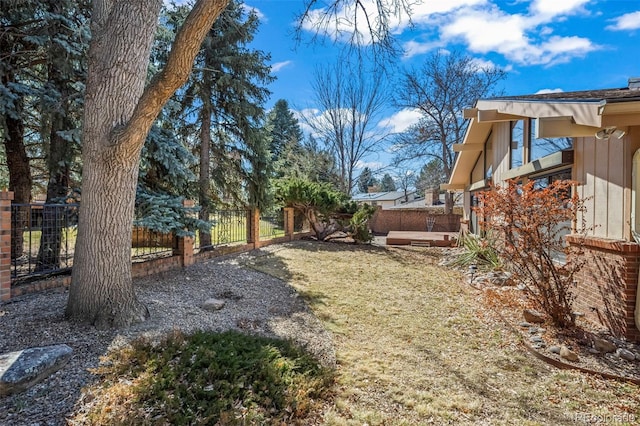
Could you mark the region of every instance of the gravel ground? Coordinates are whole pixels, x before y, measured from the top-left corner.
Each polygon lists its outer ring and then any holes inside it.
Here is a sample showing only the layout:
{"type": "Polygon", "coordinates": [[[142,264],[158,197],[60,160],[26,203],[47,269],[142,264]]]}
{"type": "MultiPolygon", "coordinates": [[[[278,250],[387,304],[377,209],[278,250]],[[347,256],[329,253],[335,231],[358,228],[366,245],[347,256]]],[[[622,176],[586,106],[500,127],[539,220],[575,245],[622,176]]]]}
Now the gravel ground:
{"type": "Polygon", "coordinates": [[[245,262],[270,250],[266,248],[259,251],[214,259],[188,268],[139,279],[134,282],[138,296],[149,308],[152,317],[147,321],[124,330],[100,330],[65,320],[63,315],[68,293],[62,289],[29,295],[0,306],[0,353],[53,344],[66,344],[73,348],[73,356],[67,365],[47,379],[22,393],[0,399],[0,425],[64,425],[81,393],[81,389],[95,378],[88,370],[98,365],[100,356],[109,349],[123,345],[130,339],[143,335],[154,338],[174,329],[179,329],[186,332],[198,330],[224,331],[231,329],[294,340],[311,352],[325,365],[335,365],[335,355],[331,337],[293,289],[283,281],[243,266],[245,262]],[[226,303],[222,310],[211,312],[203,309],[199,306],[209,298],[223,299],[226,303]]]}

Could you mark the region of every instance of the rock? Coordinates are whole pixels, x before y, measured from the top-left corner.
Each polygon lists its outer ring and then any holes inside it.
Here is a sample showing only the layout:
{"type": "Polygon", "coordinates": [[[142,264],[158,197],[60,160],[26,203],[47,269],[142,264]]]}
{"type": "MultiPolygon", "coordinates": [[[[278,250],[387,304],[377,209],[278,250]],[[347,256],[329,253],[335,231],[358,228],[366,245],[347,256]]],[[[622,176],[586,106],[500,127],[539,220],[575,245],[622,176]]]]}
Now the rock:
{"type": "Polygon", "coordinates": [[[71,347],[62,344],[42,347],[29,348],[24,350],[7,353],[0,355],[0,396],[3,396],[24,391],[52,374],[64,366],[71,356],[73,351],[71,347]]]}
{"type": "Polygon", "coordinates": [[[616,351],[616,355],[621,358],[628,361],[632,361],[635,360],[635,354],[629,350],[622,348],[618,348],[616,351]]]}
{"type": "Polygon", "coordinates": [[[525,321],[521,322],[519,324],[520,327],[527,328],[531,327],[531,324],[525,321]]]}
{"type": "Polygon", "coordinates": [[[561,350],[561,347],[556,345],[549,347],[549,352],[557,354],[560,354],[561,350]]]}
{"type": "Polygon", "coordinates": [[[538,336],[532,336],[530,339],[530,341],[535,343],[539,343],[543,342],[543,341],[542,337],[538,336]]]}
{"type": "Polygon", "coordinates": [[[530,309],[525,309],[523,312],[523,316],[525,320],[526,321],[530,323],[543,323],[545,319],[544,320],[544,315],[534,310],[530,309]]]}
{"type": "Polygon", "coordinates": [[[561,357],[570,361],[575,362],[579,360],[577,353],[576,353],[565,346],[560,347],[560,353],[559,353],[561,357]]]}
{"type": "Polygon", "coordinates": [[[593,342],[593,347],[601,353],[610,353],[616,351],[617,348],[616,345],[609,341],[605,339],[598,338],[596,337],[593,342]]]}
{"type": "Polygon", "coordinates": [[[206,300],[201,307],[205,310],[210,311],[216,311],[220,310],[224,307],[226,302],[224,300],[213,298],[209,298],[211,299],[206,300]]]}

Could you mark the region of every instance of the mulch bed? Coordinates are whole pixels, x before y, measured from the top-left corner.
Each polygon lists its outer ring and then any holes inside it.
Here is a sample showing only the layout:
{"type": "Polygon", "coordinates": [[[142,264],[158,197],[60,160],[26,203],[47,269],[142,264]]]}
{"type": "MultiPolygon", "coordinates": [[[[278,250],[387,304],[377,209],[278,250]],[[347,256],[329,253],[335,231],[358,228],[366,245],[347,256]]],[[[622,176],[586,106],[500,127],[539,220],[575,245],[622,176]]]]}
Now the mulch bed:
{"type": "MultiPolygon", "coordinates": [[[[598,326],[581,317],[576,318],[576,326],[571,329],[562,329],[555,326],[548,320],[541,324],[526,324],[523,314],[524,309],[532,308],[522,290],[507,280],[508,285],[494,285],[486,274],[480,273],[469,277],[469,286],[476,292],[482,314],[496,317],[511,329],[528,351],[538,358],[560,369],[573,369],[611,379],[630,382],[640,385],[640,345],[615,338],[598,326]],[[608,340],[619,348],[624,348],[635,354],[636,358],[632,361],[625,360],[614,353],[601,353],[594,349],[593,344],[595,338],[608,340]],[[549,350],[554,347],[565,346],[578,355],[579,359],[574,363],[549,350]],[[532,342],[534,336],[541,337],[541,342],[532,342]]],[[[459,248],[447,249],[432,248],[441,258],[440,265],[451,267],[451,261],[464,250],[459,248]]]]}

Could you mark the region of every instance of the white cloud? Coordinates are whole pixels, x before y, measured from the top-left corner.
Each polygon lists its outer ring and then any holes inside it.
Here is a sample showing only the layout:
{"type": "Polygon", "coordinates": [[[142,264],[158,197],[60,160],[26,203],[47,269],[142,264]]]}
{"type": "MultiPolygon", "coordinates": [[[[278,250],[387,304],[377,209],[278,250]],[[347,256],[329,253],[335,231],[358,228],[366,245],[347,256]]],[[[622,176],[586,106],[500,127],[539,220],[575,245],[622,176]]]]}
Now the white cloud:
{"type": "Polygon", "coordinates": [[[463,40],[472,52],[484,54],[491,52],[496,52],[513,62],[525,65],[550,65],[568,61],[575,57],[582,57],[587,53],[601,48],[586,38],[574,36],[561,37],[553,35],[550,25],[552,21],[558,19],[561,13],[575,12],[584,2],[571,0],[571,6],[553,8],[546,3],[538,2],[538,8],[546,14],[531,15],[509,14],[494,6],[480,10],[476,9],[465,10],[455,16],[441,27],[442,38],[450,41],[463,40]]]}
{"type": "Polygon", "coordinates": [[[354,166],[355,169],[361,170],[367,167],[372,171],[376,171],[384,168],[387,166],[383,163],[378,161],[368,161],[370,162],[358,160],[354,166]]]}
{"type": "Polygon", "coordinates": [[[250,6],[244,3],[241,6],[245,12],[246,13],[248,14],[253,12],[258,18],[261,22],[267,22],[267,19],[265,15],[257,8],[253,6],[250,6]]]}
{"type": "Polygon", "coordinates": [[[273,63],[270,70],[274,73],[280,72],[279,71],[288,66],[293,64],[293,62],[289,60],[285,61],[273,63]]]}
{"type": "Polygon", "coordinates": [[[421,43],[414,40],[410,40],[402,45],[404,53],[403,58],[407,59],[417,55],[423,54],[442,47],[446,44],[444,42],[439,40],[421,43]]]}
{"type": "Polygon", "coordinates": [[[457,16],[449,23],[442,27],[442,36],[446,39],[462,38],[473,52],[486,53],[490,51],[497,51],[503,54],[526,47],[529,43],[524,33],[526,22],[522,15],[509,15],[496,8],[484,10],[469,10],[457,16]]]}
{"type": "Polygon", "coordinates": [[[555,16],[572,14],[578,12],[583,11],[583,6],[591,0],[534,0],[531,4],[530,9],[533,14],[536,15],[555,17],[555,16]]]}
{"type": "MultiPolygon", "coordinates": [[[[409,28],[409,22],[414,24],[413,30],[423,30],[421,35],[403,43],[404,59],[423,54],[451,43],[463,42],[471,52],[482,54],[497,53],[514,63],[526,65],[549,65],[568,61],[575,57],[583,57],[586,53],[603,48],[587,38],[569,35],[562,37],[553,34],[555,26],[572,15],[588,13],[585,7],[591,0],[532,0],[528,8],[524,7],[520,13],[509,13],[500,7],[504,3],[493,0],[425,0],[413,5],[411,20],[404,16],[391,17],[390,30],[398,35],[409,28]]],[[[307,31],[325,31],[335,39],[346,42],[356,29],[362,33],[361,43],[371,43],[369,32],[364,25],[364,16],[362,12],[353,19],[355,2],[347,2],[350,8],[340,8],[335,19],[327,19],[326,9],[316,9],[311,12],[310,18],[303,26],[307,31]]],[[[640,28],[640,12],[622,16],[611,29],[625,29],[640,28]]],[[[374,23],[378,16],[374,0],[362,0],[374,23]]],[[[391,0],[382,0],[385,5],[391,0]]]]}
{"type": "Polygon", "coordinates": [[[615,19],[615,23],[606,27],[606,29],[614,31],[635,30],[640,28],[640,11],[637,11],[623,15],[615,19]]]}
{"type": "Polygon", "coordinates": [[[417,124],[422,116],[418,109],[404,109],[389,117],[381,120],[377,126],[390,129],[394,133],[400,133],[408,129],[412,125],[417,124]]]}
{"type": "Polygon", "coordinates": [[[392,0],[362,0],[358,2],[350,1],[342,3],[340,7],[335,10],[329,10],[325,8],[311,9],[302,24],[302,28],[307,31],[327,35],[335,41],[349,42],[354,40],[354,33],[356,43],[364,45],[372,43],[375,39],[368,27],[370,23],[373,27],[374,32],[382,32],[383,28],[380,24],[383,20],[379,11],[379,5],[387,10],[388,27],[391,32],[398,34],[409,28],[410,24],[424,24],[429,23],[434,15],[446,14],[461,8],[486,4],[488,0],[425,0],[411,5],[411,17],[403,10],[396,10],[392,0]]]}
{"type": "Polygon", "coordinates": [[[316,135],[312,127],[308,123],[308,119],[320,115],[320,110],[313,108],[306,108],[308,109],[298,110],[290,109],[295,118],[298,120],[301,130],[306,134],[316,135]]]}
{"type": "Polygon", "coordinates": [[[563,89],[557,88],[553,89],[545,88],[546,89],[541,89],[536,92],[535,94],[542,94],[557,93],[561,93],[565,91],[563,89]]]}
{"type": "Polygon", "coordinates": [[[481,72],[484,70],[492,70],[501,69],[505,71],[511,71],[513,67],[510,64],[505,67],[501,67],[497,65],[491,60],[486,60],[478,58],[471,58],[470,64],[473,68],[479,72],[481,72]]]}

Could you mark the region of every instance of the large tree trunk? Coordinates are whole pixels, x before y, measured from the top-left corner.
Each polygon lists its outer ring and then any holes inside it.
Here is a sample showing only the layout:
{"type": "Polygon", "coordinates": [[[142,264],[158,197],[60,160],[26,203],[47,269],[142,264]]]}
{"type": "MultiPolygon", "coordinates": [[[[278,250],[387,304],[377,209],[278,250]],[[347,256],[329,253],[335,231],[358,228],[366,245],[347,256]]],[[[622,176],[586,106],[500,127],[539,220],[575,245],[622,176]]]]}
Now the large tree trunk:
{"type": "MultiPolygon", "coordinates": [[[[203,87],[201,118],[200,141],[199,196],[200,211],[199,212],[199,219],[206,221],[210,220],[211,205],[210,192],[210,160],[211,138],[211,116],[212,112],[211,95],[211,88],[206,83],[203,87]]],[[[212,245],[211,233],[199,231],[200,241],[200,248],[212,245]]],[[[205,83],[211,79],[204,78],[205,83]]]]}
{"type": "MultiPolygon", "coordinates": [[[[32,181],[29,161],[24,144],[24,126],[22,114],[23,101],[21,97],[14,101],[14,109],[7,111],[4,115],[5,131],[3,141],[9,175],[9,190],[14,192],[13,204],[26,204],[30,202],[32,181]]],[[[15,72],[17,68],[14,52],[15,47],[11,36],[2,36],[0,40],[0,55],[6,63],[0,64],[0,73],[2,86],[6,87],[16,82],[15,72]]],[[[23,229],[28,223],[29,208],[12,209],[12,231],[11,260],[15,259],[23,255],[23,229]]]]}
{"type": "MultiPolygon", "coordinates": [[[[31,200],[31,192],[32,180],[29,161],[24,144],[24,125],[21,117],[16,118],[8,114],[5,118],[6,134],[4,141],[6,157],[9,174],[9,190],[14,192],[14,197],[13,204],[28,204],[31,200]]],[[[26,206],[15,206],[12,210],[12,232],[11,259],[15,259],[23,255],[23,228],[28,225],[30,218],[30,209],[26,206]]],[[[18,105],[22,101],[16,101],[18,105]]]]}
{"type": "Polygon", "coordinates": [[[151,125],[168,99],[187,79],[203,38],[227,4],[229,0],[198,0],[178,34],[164,70],[144,89],[150,50],[162,2],[158,0],[129,2],[108,0],[93,0],[92,37],[89,53],[83,128],[83,165],[82,198],[72,279],[66,311],[67,316],[100,326],[126,326],[145,319],[149,316],[147,308],[135,297],[131,277],[131,236],[140,152],[151,125]]]}

